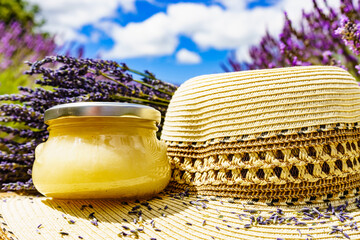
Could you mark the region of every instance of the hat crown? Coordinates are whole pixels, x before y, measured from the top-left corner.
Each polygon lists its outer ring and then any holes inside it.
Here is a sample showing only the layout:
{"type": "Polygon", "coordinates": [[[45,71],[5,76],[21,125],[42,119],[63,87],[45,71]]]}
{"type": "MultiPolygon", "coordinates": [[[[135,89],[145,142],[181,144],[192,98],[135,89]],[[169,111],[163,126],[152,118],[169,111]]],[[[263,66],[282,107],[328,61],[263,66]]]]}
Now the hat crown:
{"type": "Polygon", "coordinates": [[[341,68],[326,66],[307,66],[206,75],[188,80],[177,90],[171,101],[166,116],[162,136],[168,145],[168,153],[173,169],[172,184],[176,187],[187,188],[204,193],[223,195],[227,192],[236,192],[241,197],[253,195],[280,197],[293,195],[303,197],[346,190],[349,185],[358,181],[360,144],[358,124],[360,117],[360,89],[354,78],[347,72],[341,68]],[[292,190],[285,193],[285,189],[294,189],[298,189],[296,193],[292,190]],[[328,185],[337,186],[326,189],[328,185]]]}
{"type": "Polygon", "coordinates": [[[261,70],[244,71],[200,76],[187,81],[179,87],[172,99],[166,114],[166,120],[162,134],[162,139],[169,141],[203,142],[216,138],[232,138],[244,135],[254,138],[258,134],[266,132],[273,135],[278,131],[285,130],[291,131],[295,129],[333,123],[353,123],[360,120],[360,111],[359,86],[353,77],[346,71],[338,67],[322,66],[309,66],[305,67],[295,67],[261,70]]]}

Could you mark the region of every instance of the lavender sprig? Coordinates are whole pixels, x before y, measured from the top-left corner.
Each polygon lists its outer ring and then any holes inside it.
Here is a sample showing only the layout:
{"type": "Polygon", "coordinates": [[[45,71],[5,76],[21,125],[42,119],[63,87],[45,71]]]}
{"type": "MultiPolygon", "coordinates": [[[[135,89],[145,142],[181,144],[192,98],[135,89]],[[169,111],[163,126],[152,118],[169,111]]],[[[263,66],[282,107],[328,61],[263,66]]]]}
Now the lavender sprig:
{"type": "Polygon", "coordinates": [[[251,61],[239,63],[233,54],[228,60],[231,69],[224,67],[226,71],[236,70],[259,69],[291,66],[322,65],[331,65],[341,67],[347,70],[360,80],[360,64],[358,56],[360,52],[360,34],[359,30],[360,12],[360,4],[355,4],[353,0],[340,0],[340,8],[334,8],[328,5],[326,1],[327,0],[313,0],[313,9],[308,12],[303,11],[301,21],[295,24],[291,21],[291,17],[285,12],[284,16],[285,20],[281,33],[277,36],[266,33],[258,45],[252,46],[249,50],[251,61]],[[319,1],[323,2],[324,7],[320,9],[319,5],[319,1]]]}

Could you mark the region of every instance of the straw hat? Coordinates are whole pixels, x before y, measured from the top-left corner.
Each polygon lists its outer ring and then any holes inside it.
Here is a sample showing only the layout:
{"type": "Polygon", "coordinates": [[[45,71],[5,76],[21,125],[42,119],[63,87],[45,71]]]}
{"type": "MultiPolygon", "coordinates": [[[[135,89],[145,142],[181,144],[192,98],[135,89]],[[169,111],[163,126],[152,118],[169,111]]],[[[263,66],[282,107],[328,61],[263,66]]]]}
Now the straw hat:
{"type": "Polygon", "coordinates": [[[342,69],[335,67],[311,66],[237,72],[201,76],[186,81],[176,92],[169,106],[161,138],[168,144],[168,156],[173,169],[172,178],[167,190],[150,200],[140,200],[124,202],[120,200],[55,200],[43,197],[18,196],[5,198],[0,204],[3,237],[7,236],[16,239],[118,239],[122,238],[157,239],[330,239],[343,238],[360,239],[358,224],[360,220],[360,173],[360,135],[359,131],[360,111],[360,89],[353,77],[342,69]]]}

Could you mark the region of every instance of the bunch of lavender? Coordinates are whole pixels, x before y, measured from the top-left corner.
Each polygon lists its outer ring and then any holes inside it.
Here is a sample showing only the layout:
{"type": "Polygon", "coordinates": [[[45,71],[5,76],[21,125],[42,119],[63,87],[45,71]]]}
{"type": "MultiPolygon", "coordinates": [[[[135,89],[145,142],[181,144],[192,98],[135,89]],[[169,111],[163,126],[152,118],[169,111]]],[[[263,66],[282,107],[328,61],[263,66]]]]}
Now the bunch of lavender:
{"type": "Polygon", "coordinates": [[[23,63],[26,60],[34,61],[37,59],[41,59],[48,55],[53,55],[57,47],[53,38],[46,37],[42,34],[38,33],[33,33],[30,26],[25,27],[17,22],[13,22],[8,25],[3,22],[0,22],[0,94],[17,92],[17,87],[21,85],[30,85],[34,79],[27,75],[23,74],[25,67],[23,63]]]}
{"type": "Polygon", "coordinates": [[[277,36],[273,36],[268,33],[263,37],[259,45],[250,48],[249,53],[251,57],[251,61],[240,64],[234,57],[229,58],[229,63],[232,69],[236,71],[247,69],[258,69],[279,67],[305,65],[332,65],[341,67],[351,72],[360,81],[359,66],[359,60],[357,56],[359,53],[359,44],[358,23],[360,19],[360,4],[355,5],[352,0],[340,0],[340,5],[339,9],[335,9],[327,4],[326,0],[323,0],[324,4],[324,9],[320,8],[317,0],[313,0],[313,10],[309,12],[303,11],[301,21],[296,27],[285,12],[285,21],[282,32],[277,36]]]}
{"type": "Polygon", "coordinates": [[[126,65],[110,61],[87,59],[79,59],[62,56],[52,56],[33,63],[28,63],[31,69],[25,73],[31,75],[41,75],[40,79],[36,80],[36,84],[43,86],[34,89],[26,87],[20,87],[20,94],[0,95],[0,101],[7,102],[0,105],[1,121],[0,131],[2,135],[0,139],[0,184],[3,190],[26,190],[33,189],[31,178],[31,169],[34,159],[34,151],[36,146],[47,139],[48,135],[43,119],[45,110],[55,105],[83,101],[111,101],[138,103],[153,107],[161,112],[164,117],[168,105],[173,94],[177,88],[177,86],[158,80],[153,74],[147,71],[143,73],[131,69],[126,65]]]}

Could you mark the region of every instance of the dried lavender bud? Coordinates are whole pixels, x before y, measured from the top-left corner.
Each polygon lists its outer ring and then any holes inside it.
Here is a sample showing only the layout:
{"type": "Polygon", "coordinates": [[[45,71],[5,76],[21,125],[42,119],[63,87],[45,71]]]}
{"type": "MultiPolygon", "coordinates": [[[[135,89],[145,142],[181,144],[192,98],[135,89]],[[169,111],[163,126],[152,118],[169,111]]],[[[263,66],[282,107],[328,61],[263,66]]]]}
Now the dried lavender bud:
{"type": "Polygon", "coordinates": [[[305,213],[309,213],[310,211],[311,210],[307,207],[303,207],[301,210],[301,212],[305,213]]]}
{"type": "Polygon", "coordinates": [[[245,223],[244,228],[251,228],[251,224],[246,224],[245,223]]]}
{"type": "Polygon", "coordinates": [[[314,218],[314,214],[306,212],[303,212],[303,214],[309,217],[314,218]]]}
{"type": "Polygon", "coordinates": [[[120,237],[127,236],[128,234],[124,232],[121,232],[117,235],[120,237]]]}
{"type": "Polygon", "coordinates": [[[205,209],[207,208],[207,205],[204,203],[202,203],[202,208],[205,209]]]}
{"type": "Polygon", "coordinates": [[[242,211],[247,212],[248,212],[252,214],[258,213],[257,212],[257,210],[250,210],[246,209],[242,211]]]}
{"type": "Polygon", "coordinates": [[[311,210],[319,215],[321,215],[321,214],[318,210],[317,208],[314,208],[311,210]]]}
{"type": "Polygon", "coordinates": [[[129,230],[130,228],[126,226],[123,225],[122,228],[126,230],[129,230]]]}
{"type": "Polygon", "coordinates": [[[138,205],[134,207],[133,206],[132,211],[134,211],[138,210],[138,209],[142,206],[138,205]]]}
{"type": "Polygon", "coordinates": [[[98,226],[98,220],[95,218],[90,221],[94,226],[98,226]]]}
{"type": "Polygon", "coordinates": [[[350,239],[350,236],[344,232],[343,233],[344,237],[347,237],[345,238],[350,239]]]}

